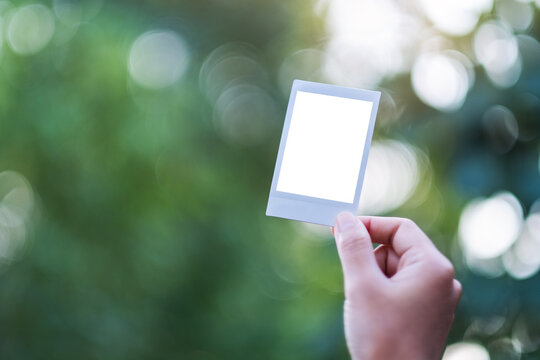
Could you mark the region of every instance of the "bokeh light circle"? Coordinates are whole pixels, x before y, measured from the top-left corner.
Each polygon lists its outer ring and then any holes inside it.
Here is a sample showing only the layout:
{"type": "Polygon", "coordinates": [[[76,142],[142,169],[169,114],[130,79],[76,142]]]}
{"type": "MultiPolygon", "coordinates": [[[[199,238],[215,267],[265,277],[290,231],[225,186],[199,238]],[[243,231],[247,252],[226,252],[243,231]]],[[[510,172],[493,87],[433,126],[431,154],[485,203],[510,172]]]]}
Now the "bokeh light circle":
{"type": "Polygon", "coordinates": [[[482,25],[477,31],[474,38],[474,48],[476,56],[481,64],[491,71],[503,71],[510,68],[517,60],[518,56],[518,47],[517,42],[511,31],[501,24],[496,22],[489,22],[482,25]]]}
{"type": "Polygon", "coordinates": [[[509,87],[515,84],[521,74],[521,58],[519,52],[518,43],[516,38],[507,26],[499,22],[491,21],[483,24],[479,27],[474,36],[473,45],[475,55],[479,63],[483,66],[492,82],[496,85],[502,87],[509,87]]]}
{"type": "Polygon", "coordinates": [[[502,260],[505,269],[508,274],[512,277],[518,280],[523,280],[531,277],[537,273],[540,268],[540,263],[535,264],[525,263],[514,250],[510,250],[503,255],[502,260]]]}
{"type": "Polygon", "coordinates": [[[264,83],[267,78],[266,70],[262,66],[259,61],[258,50],[249,44],[240,42],[232,42],[221,45],[215,49],[208,55],[200,69],[199,78],[199,85],[202,91],[211,103],[215,103],[222,93],[229,87],[242,83],[264,83]]]}
{"type": "Polygon", "coordinates": [[[34,206],[34,196],[33,191],[29,183],[23,175],[13,171],[5,171],[0,173],[0,263],[5,263],[10,261],[17,257],[24,246],[26,241],[26,235],[28,231],[28,226],[34,206]]]}
{"type": "Polygon", "coordinates": [[[444,32],[450,35],[462,36],[471,32],[477,24],[481,14],[485,12],[489,12],[493,6],[493,0],[457,0],[453,1],[439,0],[419,0],[421,7],[428,19],[432,21],[435,27],[444,32]]]}
{"type": "Polygon", "coordinates": [[[374,86],[386,77],[401,73],[407,72],[414,58],[415,50],[420,39],[422,24],[420,20],[409,11],[392,0],[380,0],[376,1],[364,0],[351,1],[347,0],[319,0],[326,7],[327,21],[330,38],[325,49],[326,55],[324,63],[323,74],[331,81],[340,84],[361,87],[367,87],[374,86]]]}
{"type": "Polygon", "coordinates": [[[520,280],[526,279],[535,275],[540,269],[540,213],[530,213],[526,220],[523,231],[518,239],[511,249],[503,255],[503,262],[507,273],[514,278],[520,280]]]}
{"type": "Polygon", "coordinates": [[[505,273],[505,268],[501,257],[485,259],[476,258],[470,255],[465,254],[465,261],[468,268],[473,272],[484,277],[492,279],[501,276],[505,273]]]}
{"type": "Polygon", "coordinates": [[[511,193],[503,192],[486,199],[475,199],[468,204],[461,215],[459,225],[459,234],[462,247],[467,257],[479,259],[491,259],[499,256],[506,252],[514,243],[517,239],[520,233],[523,221],[523,212],[519,201],[511,193]]]}
{"type": "Polygon", "coordinates": [[[235,145],[248,146],[255,145],[265,140],[277,123],[278,117],[278,113],[277,106],[273,98],[262,88],[254,85],[244,84],[240,84],[235,86],[230,87],[222,93],[216,102],[214,109],[214,124],[218,132],[224,140],[235,145]]]}
{"type": "Polygon", "coordinates": [[[506,0],[498,0],[496,4],[497,14],[504,22],[508,24],[514,29],[518,31],[525,31],[531,26],[534,18],[534,9],[533,5],[526,1],[506,0]]]}
{"type": "Polygon", "coordinates": [[[540,264],[540,213],[532,213],[526,219],[524,232],[520,238],[516,243],[514,247],[514,251],[521,261],[527,264],[535,265],[540,264]]]}
{"type": "Polygon", "coordinates": [[[420,167],[418,157],[420,150],[407,143],[394,140],[380,140],[374,142],[371,147],[360,200],[359,210],[359,214],[381,214],[389,212],[403,205],[411,196],[414,192],[418,184],[420,175],[420,167]]]}
{"type": "Polygon", "coordinates": [[[79,26],[83,18],[82,9],[80,5],[80,1],[64,0],[53,0],[53,9],[59,21],[65,25],[72,27],[76,27],[79,26]]]}
{"type": "Polygon", "coordinates": [[[412,85],[414,90],[417,95],[425,104],[442,111],[451,111],[459,109],[463,104],[465,100],[471,84],[471,80],[467,65],[455,57],[444,54],[436,53],[427,53],[420,56],[414,64],[411,74],[412,85]]]}
{"type": "Polygon", "coordinates": [[[502,154],[508,152],[515,144],[519,135],[519,127],[516,119],[511,110],[501,105],[495,105],[487,110],[484,114],[482,120],[484,127],[491,145],[497,152],[502,154]]]}
{"type": "Polygon", "coordinates": [[[316,49],[303,49],[295,52],[285,58],[279,70],[279,84],[284,94],[289,94],[292,84],[295,79],[300,79],[308,81],[316,81],[320,82],[324,81],[323,67],[325,56],[323,51],[316,49]]]}
{"type": "Polygon", "coordinates": [[[467,342],[462,342],[460,343],[456,343],[448,346],[445,351],[442,360],[490,360],[490,355],[486,348],[481,345],[477,343],[467,342]]]}
{"type": "Polygon", "coordinates": [[[82,1],[78,0],[53,0],[53,9],[59,21],[65,25],[72,27],[76,27],[82,23],[90,20],[99,13],[103,5],[103,0],[86,0],[82,1]]]}
{"type": "Polygon", "coordinates": [[[129,55],[128,66],[130,75],[137,83],[145,87],[153,89],[161,89],[171,86],[179,80],[186,70],[189,60],[189,53],[188,48],[184,40],[176,33],[172,31],[160,31],[151,31],[143,34],[133,43],[129,55]]]}
{"type": "Polygon", "coordinates": [[[46,6],[39,4],[32,4],[17,9],[12,16],[9,22],[7,30],[7,40],[12,50],[16,53],[22,55],[31,55],[40,51],[48,45],[52,38],[55,28],[55,20],[53,14],[46,6]]]}

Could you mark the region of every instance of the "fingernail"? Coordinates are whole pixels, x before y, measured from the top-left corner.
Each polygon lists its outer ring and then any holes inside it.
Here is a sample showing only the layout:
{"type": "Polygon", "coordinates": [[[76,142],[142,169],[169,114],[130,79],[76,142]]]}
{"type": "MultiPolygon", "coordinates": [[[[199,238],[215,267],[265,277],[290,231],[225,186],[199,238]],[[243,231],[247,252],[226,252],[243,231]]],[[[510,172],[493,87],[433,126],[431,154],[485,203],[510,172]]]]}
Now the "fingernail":
{"type": "Polygon", "coordinates": [[[336,228],[338,232],[342,232],[357,225],[358,221],[356,215],[355,217],[352,213],[346,212],[342,212],[337,216],[336,221],[336,228]]]}

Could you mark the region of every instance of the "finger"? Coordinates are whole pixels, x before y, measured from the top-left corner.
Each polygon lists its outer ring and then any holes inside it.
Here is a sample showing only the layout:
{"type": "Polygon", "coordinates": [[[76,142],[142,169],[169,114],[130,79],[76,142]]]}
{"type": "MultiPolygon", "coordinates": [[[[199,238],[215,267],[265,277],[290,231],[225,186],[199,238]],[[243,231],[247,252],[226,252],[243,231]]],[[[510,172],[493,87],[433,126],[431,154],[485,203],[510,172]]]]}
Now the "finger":
{"type": "Polygon", "coordinates": [[[388,251],[389,247],[385,245],[381,245],[376,248],[374,252],[377,264],[381,270],[382,272],[386,274],[386,262],[388,254],[388,251]]]}
{"type": "Polygon", "coordinates": [[[368,230],[374,243],[383,244],[391,247],[400,258],[407,251],[412,249],[433,250],[435,248],[431,241],[415,223],[408,219],[398,218],[374,217],[360,217],[361,220],[368,230]]]}
{"type": "Polygon", "coordinates": [[[453,290],[452,295],[454,306],[457,307],[461,298],[462,292],[462,286],[460,282],[456,279],[454,279],[453,282],[453,290]]]}
{"type": "Polygon", "coordinates": [[[375,257],[378,265],[381,270],[387,277],[391,277],[397,273],[400,258],[398,256],[392,248],[386,245],[380,245],[375,251],[375,257]]]}
{"type": "Polygon", "coordinates": [[[336,223],[334,228],[336,241],[344,273],[345,283],[356,283],[360,281],[370,281],[375,273],[380,273],[376,262],[371,238],[365,226],[357,217],[350,213],[346,212],[341,212],[336,219],[336,223]]]}
{"type": "Polygon", "coordinates": [[[392,248],[386,245],[380,245],[375,251],[375,255],[377,263],[378,263],[379,267],[387,277],[391,277],[397,272],[399,263],[399,258],[395,252],[392,248]]]}

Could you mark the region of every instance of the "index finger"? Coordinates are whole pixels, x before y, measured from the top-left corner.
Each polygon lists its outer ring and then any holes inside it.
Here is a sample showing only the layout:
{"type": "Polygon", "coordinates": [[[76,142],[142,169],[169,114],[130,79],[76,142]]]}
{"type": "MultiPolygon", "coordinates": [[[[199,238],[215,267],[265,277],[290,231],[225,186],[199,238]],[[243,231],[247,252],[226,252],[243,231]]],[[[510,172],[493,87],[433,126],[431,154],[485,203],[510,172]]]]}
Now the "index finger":
{"type": "Polygon", "coordinates": [[[426,250],[431,250],[435,249],[434,245],[424,232],[411,220],[403,218],[379,217],[360,217],[360,220],[363,222],[371,236],[373,242],[376,243],[391,246],[400,257],[408,251],[413,249],[426,250]]]}

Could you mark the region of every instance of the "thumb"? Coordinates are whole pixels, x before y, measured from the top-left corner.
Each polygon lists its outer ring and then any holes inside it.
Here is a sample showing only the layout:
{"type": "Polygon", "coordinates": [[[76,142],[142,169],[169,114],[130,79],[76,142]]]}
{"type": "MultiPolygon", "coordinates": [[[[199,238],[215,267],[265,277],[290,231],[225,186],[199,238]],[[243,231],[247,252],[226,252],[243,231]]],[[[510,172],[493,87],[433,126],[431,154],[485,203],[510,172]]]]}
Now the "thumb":
{"type": "Polygon", "coordinates": [[[365,226],[357,217],[350,213],[346,212],[342,212],[337,216],[334,229],[337,246],[343,269],[346,284],[355,284],[361,281],[372,280],[373,276],[379,269],[375,257],[371,237],[365,226]]]}

